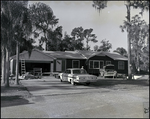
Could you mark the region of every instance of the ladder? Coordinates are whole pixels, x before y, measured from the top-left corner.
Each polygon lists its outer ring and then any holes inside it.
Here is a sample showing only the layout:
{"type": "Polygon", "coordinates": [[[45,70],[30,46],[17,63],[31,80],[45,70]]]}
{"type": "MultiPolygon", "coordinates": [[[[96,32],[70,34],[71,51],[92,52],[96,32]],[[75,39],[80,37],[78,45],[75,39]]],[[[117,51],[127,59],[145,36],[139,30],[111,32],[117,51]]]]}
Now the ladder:
{"type": "Polygon", "coordinates": [[[23,59],[21,59],[21,75],[24,75],[26,73],[25,60],[23,59]]]}

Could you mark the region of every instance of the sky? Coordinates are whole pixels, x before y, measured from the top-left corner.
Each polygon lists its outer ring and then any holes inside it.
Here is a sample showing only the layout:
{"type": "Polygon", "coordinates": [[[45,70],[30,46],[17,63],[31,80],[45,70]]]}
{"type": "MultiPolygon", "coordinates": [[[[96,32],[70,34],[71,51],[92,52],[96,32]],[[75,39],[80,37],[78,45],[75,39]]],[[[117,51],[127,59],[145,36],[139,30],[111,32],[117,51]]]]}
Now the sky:
{"type": "MultiPolygon", "coordinates": [[[[80,26],[84,29],[88,29],[92,27],[93,31],[92,33],[96,35],[97,37],[98,42],[96,43],[89,42],[89,44],[91,48],[92,51],[94,49],[92,48],[96,45],[100,46],[102,44],[100,42],[104,39],[109,40],[109,41],[112,45],[112,49],[109,51],[113,52],[116,48],[121,47],[125,48],[127,51],[127,34],[126,32],[122,32],[119,26],[123,25],[123,21],[126,20],[125,16],[127,15],[125,3],[124,1],[108,1],[107,6],[106,8],[99,12],[93,7],[92,6],[93,2],[91,1],[29,1],[29,4],[32,4],[36,2],[42,2],[48,5],[52,8],[53,11],[55,16],[59,19],[59,23],[56,25],[64,27],[63,28],[63,35],[66,31],[68,35],[71,35],[71,31],[75,28],[80,26]]],[[[141,19],[145,20],[149,25],[149,12],[145,11],[141,19]]],[[[139,13],[141,11],[136,9],[131,9],[131,17],[139,13]]]]}

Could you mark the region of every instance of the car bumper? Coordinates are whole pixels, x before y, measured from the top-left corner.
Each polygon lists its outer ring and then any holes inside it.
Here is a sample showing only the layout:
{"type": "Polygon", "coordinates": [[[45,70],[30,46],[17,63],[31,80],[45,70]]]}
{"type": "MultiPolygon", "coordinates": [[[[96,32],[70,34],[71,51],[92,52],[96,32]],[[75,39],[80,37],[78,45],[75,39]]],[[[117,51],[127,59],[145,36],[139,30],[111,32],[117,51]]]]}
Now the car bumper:
{"type": "Polygon", "coordinates": [[[85,80],[81,79],[83,80],[74,80],[74,82],[80,83],[93,82],[97,82],[97,78],[96,80],[85,80]]]}

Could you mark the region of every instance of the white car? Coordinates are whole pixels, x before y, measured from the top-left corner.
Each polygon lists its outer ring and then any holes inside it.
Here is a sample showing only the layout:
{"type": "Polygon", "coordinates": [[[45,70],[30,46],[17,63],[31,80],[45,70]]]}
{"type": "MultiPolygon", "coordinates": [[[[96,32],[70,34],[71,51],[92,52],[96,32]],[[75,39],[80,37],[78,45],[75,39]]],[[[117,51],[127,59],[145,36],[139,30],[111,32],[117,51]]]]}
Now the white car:
{"type": "Polygon", "coordinates": [[[59,75],[61,82],[63,81],[67,81],[71,83],[73,85],[75,85],[77,83],[84,83],[88,85],[91,83],[89,82],[96,82],[97,80],[97,76],[91,75],[88,74],[85,69],[75,68],[71,68],[67,69],[64,73],[60,73],[59,75]]]}
{"type": "Polygon", "coordinates": [[[106,77],[114,77],[112,78],[117,77],[117,72],[114,68],[114,65],[113,64],[109,64],[105,66],[104,65],[103,70],[100,71],[101,76],[105,78],[106,77]]]}

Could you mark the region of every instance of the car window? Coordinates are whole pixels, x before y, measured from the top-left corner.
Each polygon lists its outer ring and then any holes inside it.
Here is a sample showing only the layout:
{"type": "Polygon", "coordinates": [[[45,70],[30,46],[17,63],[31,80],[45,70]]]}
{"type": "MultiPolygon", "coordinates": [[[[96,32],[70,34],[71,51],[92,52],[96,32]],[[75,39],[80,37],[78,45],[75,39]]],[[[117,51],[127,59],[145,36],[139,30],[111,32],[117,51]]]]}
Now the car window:
{"type": "Polygon", "coordinates": [[[82,69],[80,70],[73,70],[73,74],[87,74],[86,70],[82,69]]]}
{"type": "Polygon", "coordinates": [[[71,70],[66,70],[65,73],[71,73],[71,70]]]}
{"type": "Polygon", "coordinates": [[[106,66],[105,69],[114,69],[114,66],[106,66]]]}

